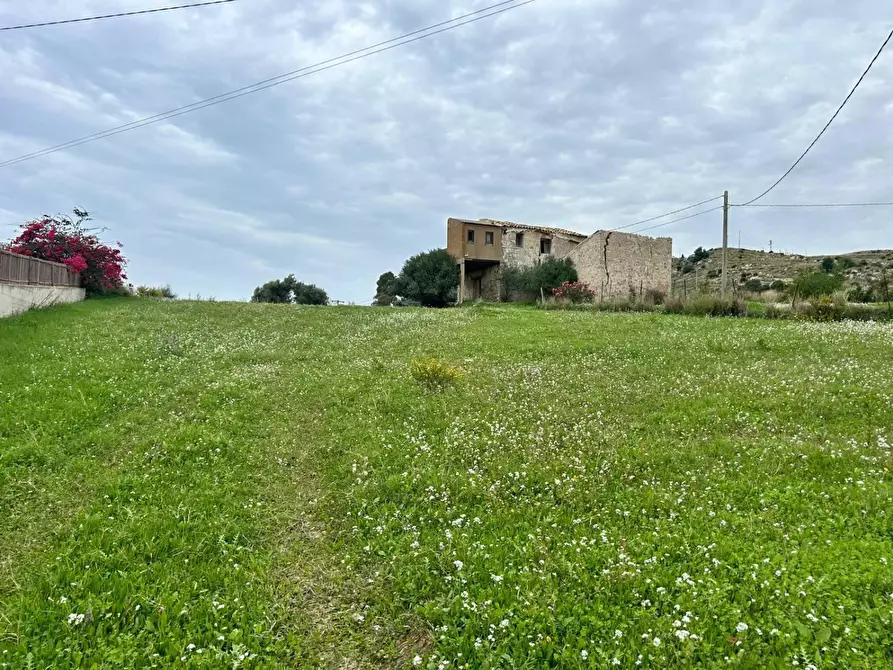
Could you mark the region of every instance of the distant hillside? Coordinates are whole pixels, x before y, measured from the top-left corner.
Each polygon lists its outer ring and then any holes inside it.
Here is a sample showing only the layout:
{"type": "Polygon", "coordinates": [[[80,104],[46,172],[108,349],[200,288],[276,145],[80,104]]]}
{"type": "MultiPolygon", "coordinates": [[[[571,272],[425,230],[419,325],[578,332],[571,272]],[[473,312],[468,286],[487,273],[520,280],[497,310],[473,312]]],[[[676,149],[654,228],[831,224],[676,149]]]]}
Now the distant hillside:
{"type": "MultiPolygon", "coordinates": [[[[729,248],[729,287],[741,286],[750,279],[760,279],[764,285],[777,281],[788,282],[800,272],[819,270],[822,262],[827,256],[809,256],[759,251],[747,249],[729,248]]],[[[893,282],[893,250],[871,250],[831,256],[835,261],[835,267],[845,278],[845,288],[851,288],[857,285],[864,287],[881,278],[882,269],[886,271],[893,282]]],[[[720,283],[722,249],[708,249],[706,257],[694,262],[694,256],[673,259],[673,281],[674,291],[682,292],[684,286],[690,291],[707,282],[711,289],[719,289],[720,283]]]]}

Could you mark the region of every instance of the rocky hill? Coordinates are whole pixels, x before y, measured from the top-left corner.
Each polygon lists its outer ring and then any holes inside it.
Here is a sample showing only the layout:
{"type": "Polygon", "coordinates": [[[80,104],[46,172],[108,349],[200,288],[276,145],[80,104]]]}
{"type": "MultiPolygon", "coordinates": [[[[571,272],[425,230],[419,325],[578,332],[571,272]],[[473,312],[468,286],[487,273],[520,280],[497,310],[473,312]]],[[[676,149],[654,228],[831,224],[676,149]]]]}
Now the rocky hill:
{"type": "MultiPolygon", "coordinates": [[[[748,249],[730,248],[728,262],[730,288],[742,288],[750,280],[760,280],[765,288],[775,283],[775,288],[780,288],[780,282],[787,283],[800,273],[820,270],[823,262],[829,256],[808,256],[760,251],[748,249]]],[[[871,250],[831,256],[834,261],[834,270],[844,276],[845,288],[864,287],[878,281],[886,271],[889,280],[893,282],[893,250],[871,250]]],[[[692,291],[706,286],[711,290],[719,290],[720,284],[722,249],[716,248],[686,257],[673,259],[673,280],[674,292],[692,291]]]]}

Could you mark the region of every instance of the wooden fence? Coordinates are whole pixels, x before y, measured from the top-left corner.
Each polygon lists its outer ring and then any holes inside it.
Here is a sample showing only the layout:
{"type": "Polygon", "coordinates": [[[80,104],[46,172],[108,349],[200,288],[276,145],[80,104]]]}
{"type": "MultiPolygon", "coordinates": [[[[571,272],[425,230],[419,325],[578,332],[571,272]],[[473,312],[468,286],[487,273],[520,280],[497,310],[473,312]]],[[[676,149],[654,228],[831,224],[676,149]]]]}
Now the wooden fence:
{"type": "Polygon", "coordinates": [[[0,249],[0,283],[14,283],[34,285],[75,287],[80,286],[80,275],[62,264],[29,257],[13,253],[0,249]]]}

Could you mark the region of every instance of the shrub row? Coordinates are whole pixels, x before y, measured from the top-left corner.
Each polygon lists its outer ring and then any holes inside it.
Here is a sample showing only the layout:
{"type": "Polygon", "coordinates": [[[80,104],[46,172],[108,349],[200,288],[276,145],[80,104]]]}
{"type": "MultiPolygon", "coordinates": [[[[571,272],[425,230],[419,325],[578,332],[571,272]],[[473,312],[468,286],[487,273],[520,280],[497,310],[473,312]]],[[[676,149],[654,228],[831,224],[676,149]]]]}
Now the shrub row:
{"type": "Polygon", "coordinates": [[[559,299],[547,301],[541,307],[547,310],[567,310],[633,312],[654,312],[705,317],[742,317],[776,319],[797,319],[813,321],[831,321],[854,320],[860,321],[893,319],[893,311],[885,305],[851,304],[838,294],[834,297],[824,296],[795,303],[764,304],[757,302],[749,303],[739,298],[722,298],[718,296],[702,295],[686,300],[676,297],[667,298],[662,306],[646,299],[619,300],[589,303],[582,303],[559,299]]]}

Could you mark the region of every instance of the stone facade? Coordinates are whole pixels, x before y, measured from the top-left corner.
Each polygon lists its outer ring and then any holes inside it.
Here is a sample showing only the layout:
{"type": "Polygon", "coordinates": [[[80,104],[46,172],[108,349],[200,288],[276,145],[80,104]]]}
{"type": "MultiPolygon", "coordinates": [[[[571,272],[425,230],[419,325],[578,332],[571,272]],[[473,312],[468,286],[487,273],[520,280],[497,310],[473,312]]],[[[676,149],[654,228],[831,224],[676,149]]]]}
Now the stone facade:
{"type": "Polygon", "coordinates": [[[670,293],[672,270],[672,238],[654,238],[622,232],[600,231],[591,236],[568,255],[574,263],[581,281],[586,283],[593,289],[600,300],[623,299],[633,296],[641,296],[650,291],[658,291],[666,295],[670,293]]]}
{"type": "Polygon", "coordinates": [[[672,242],[669,238],[653,238],[620,232],[600,231],[590,236],[559,228],[539,227],[486,219],[477,221],[450,218],[447,227],[447,249],[460,265],[459,301],[470,300],[500,301],[505,297],[500,275],[503,266],[529,267],[546,258],[570,258],[575,264],[581,281],[590,285],[602,299],[626,298],[632,294],[638,296],[652,290],[670,293],[672,242]]]}
{"type": "Polygon", "coordinates": [[[572,236],[545,229],[518,228],[506,227],[502,229],[502,263],[506,265],[525,267],[531,266],[546,257],[552,256],[558,258],[563,258],[576,248],[585,238],[585,236],[572,236]],[[549,253],[542,253],[542,244],[544,240],[549,242],[549,253]]]}

